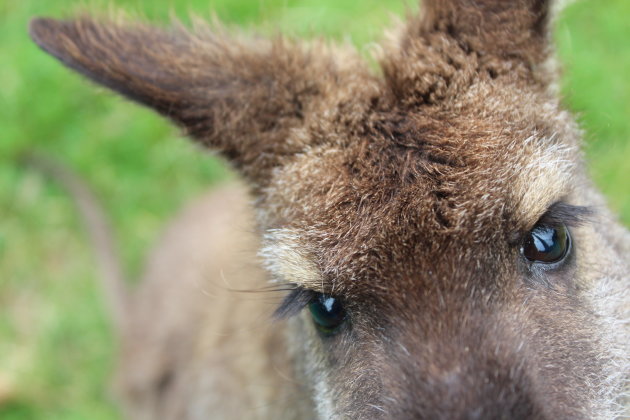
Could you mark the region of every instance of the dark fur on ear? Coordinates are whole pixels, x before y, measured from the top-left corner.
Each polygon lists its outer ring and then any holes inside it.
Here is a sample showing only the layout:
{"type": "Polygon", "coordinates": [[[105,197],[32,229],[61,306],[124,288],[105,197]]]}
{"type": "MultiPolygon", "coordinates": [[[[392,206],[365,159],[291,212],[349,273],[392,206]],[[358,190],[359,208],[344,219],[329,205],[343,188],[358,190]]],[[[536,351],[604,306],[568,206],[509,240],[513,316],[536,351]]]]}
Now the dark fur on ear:
{"type": "Polygon", "coordinates": [[[450,97],[464,86],[481,77],[495,78],[507,75],[513,79],[526,80],[544,85],[549,83],[550,77],[543,65],[550,56],[551,48],[549,25],[551,0],[423,0],[421,6],[421,12],[409,20],[402,36],[386,49],[391,51],[382,63],[385,75],[396,96],[411,100],[416,104],[432,103],[450,97]]]}
{"type": "Polygon", "coordinates": [[[456,39],[466,48],[482,54],[495,55],[507,60],[520,60],[532,64],[538,63],[545,59],[547,54],[550,0],[427,0],[423,2],[424,14],[416,29],[422,32],[443,32],[456,39]]]}
{"type": "Polygon", "coordinates": [[[30,33],[37,44],[65,64],[89,78],[155,110],[171,119],[195,139],[223,154],[255,184],[264,184],[270,169],[281,164],[283,159],[302,151],[308,146],[308,138],[291,136],[291,131],[304,125],[311,111],[330,91],[335,92],[347,84],[347,79],[357,72],[357,62],[349,56],[335,57],[338,52],[316,43],[308,47],[279,38],[274,40],[254,39],[245,40],[228,35],[222,28],[198,28],[193,32],[179,26],[169,29],[156,28],[148,25],[96,20],[86,16],[73,20],[36,19],[31,22],[30,33]]]}

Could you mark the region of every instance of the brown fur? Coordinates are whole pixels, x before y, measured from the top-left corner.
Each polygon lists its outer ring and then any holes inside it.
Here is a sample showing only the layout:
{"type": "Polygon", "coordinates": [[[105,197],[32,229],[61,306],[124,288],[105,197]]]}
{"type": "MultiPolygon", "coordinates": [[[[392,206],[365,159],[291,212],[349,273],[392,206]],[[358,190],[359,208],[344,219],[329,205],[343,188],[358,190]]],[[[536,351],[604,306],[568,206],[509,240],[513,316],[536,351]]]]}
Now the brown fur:
{"type": "Polygon", "coordinates": [[[133,418],[402,419],[610,419],[622,417],[628,374],[628,235],[604,209],[603,200],[586,177],[579,151],[581,133],[554,93],[556,78],[549,39],[550,3],[544,0],[426,0],[421,12],[383,44],[380,60],[383,76],[372,75],[354,52],[316,44],[305,45],[284,40],[246,40],[203,27],[191,32],[179,27],[167,30],[137,24],[99,23],[87,16],[71,21],[35,20],[30,31],[40,46],[80,73],[168,116],[198,141],[221,152],[245,176],[254,195],[258,230],[263,234],[263,254],[272,281],[332,294],[343,301],[351,320],[333,338],[318,335],[306,311],[271,326],[264,321],[273,308],[258,298],[236,300],[226,290],[263,286],[265,276],[250,252],[255,241],[250,218],[232,210],[245,207],[242,190],[226,191],[199,203],[177,221],[153,255],[145,280],[129,307],[129,323],[123,334],[120,385],[133,418]],[[574,249],[567,261],[558,269],[541,269],[527,264],[519,250],[524,236],[559,202],[596,209],[587,222],[570,221],[574,249]]]}

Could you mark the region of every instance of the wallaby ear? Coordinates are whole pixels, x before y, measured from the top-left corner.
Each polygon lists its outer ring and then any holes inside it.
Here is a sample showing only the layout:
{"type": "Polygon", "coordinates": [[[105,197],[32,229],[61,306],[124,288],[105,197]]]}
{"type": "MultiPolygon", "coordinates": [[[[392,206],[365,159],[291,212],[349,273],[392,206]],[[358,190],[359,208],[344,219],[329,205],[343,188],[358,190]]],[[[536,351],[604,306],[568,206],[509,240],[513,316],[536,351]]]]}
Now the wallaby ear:
{"type": "Polygon", "coordinates": [[[532,81],[545,85],[549,84],[552,75],[546,65],[551,52],[550,19],[550,0],[422,0],[420,13],[409,20],[400,36],[385,48],[386,52],[381,63],[388,83],[396,96],[417,102],[430,103],[448,98],[480,75],[493,78],[507,74],[513,79],[525,77],[532,81]]]}
{"type": "Polygon", "coordinates": [[[141,24],[127,24],[82,17],[74,20],[33,19],[30,26],[30,35],[39,46],[69,67],[97,82],[157,111],[185,129],[190,136],[225,155],[254,183],[264,183],[269,169],[280,164],[283,159],[305,149],[307,138],[291,139],[291,130],[304,124],[310,109],[325,96],[326,89],[344,83],[344,72],[333,54],[323,47],[310,49],[282,39],[245,41],[228,36],[224,30],[203,28],[192,32],[181,27],[163,29],[141,24]]]}
{"type": "Polygon", "coordinates": [[[531,64],[539,63],[547,57],[549,40],[550,0],[423,0],[423,15],[420,20],[418,29],[423,32],[442,32],[456,39],[471,50],[485,54],[493,55],[506,59],[519,59],[531,64]]]}

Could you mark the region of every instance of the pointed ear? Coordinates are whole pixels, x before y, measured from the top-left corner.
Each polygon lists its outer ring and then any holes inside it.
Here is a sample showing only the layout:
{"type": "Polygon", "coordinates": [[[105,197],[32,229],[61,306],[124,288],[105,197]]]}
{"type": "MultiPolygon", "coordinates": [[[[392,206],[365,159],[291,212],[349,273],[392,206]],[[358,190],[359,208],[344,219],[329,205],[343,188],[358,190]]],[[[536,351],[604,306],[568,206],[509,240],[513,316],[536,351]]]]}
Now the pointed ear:
{"type": "Polygon", "coordinates": [[[291,131],[304,125],[309,113],[324,98],[328,90],[342,84],[349,73],[331,51],[321,47],[306,48],[281,39],[275,41],[234,39],[220,29],[201,28],[194,33],[181,27],[162,29],[146,25],[115,23],[110,21],[98,22],[87,16],[75,20],[63,21],[48,19],[36,19],[31,22],[30,33],[34,41],[43,49],[71,68],[93,80],[157,111],[185,129],[191,137],[223,154],[255,184],[265,183],[270,169],[281,164],[283,159],[304,149],[309,141],[302,136],[291,138],[291,131]]]}
{"type": "Polygon", "coordinates": [[[500,57],[506,59],[518,59],[531,64],[539,63],[545,59],[548,53],[549,35],[550,0],[424,0],[422,4],[424,12],[417,29],[422,32],[442,32],[456,39],[471,50],[500,57]]]}
{"type": "Polygon", "coordinates": [[[550,0],[423,0],[419,14],[408,21],[400,36],[386,47],[387,52],[381,62],[386,79],[395,96],[406,101],[431,103],[451,97],[478,77],[495,78],[507,74],[511,79],[522,78],[544,85],[549,85],[554,74],[552,66],[546,66],[551,53],[550,26],[550,0]]]}

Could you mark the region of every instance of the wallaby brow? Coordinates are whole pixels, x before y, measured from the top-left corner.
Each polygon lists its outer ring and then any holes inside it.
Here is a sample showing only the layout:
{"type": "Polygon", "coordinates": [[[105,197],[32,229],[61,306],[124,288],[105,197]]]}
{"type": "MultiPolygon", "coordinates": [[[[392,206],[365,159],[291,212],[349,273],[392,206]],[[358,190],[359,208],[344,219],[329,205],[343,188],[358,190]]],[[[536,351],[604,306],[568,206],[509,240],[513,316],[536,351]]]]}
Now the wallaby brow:
{"type": "Polygon", "coordinates": [[[272,275],[273,281],[279,283],[294,284],[303,288],[324,293],[325,283],[325,279],[313,260],[311,255],[300,245],[298,232],[288,229],[272,229],[267,232],[264,237],[264,245],[259,254],[265,262],[267,268],[272,275]]]}

